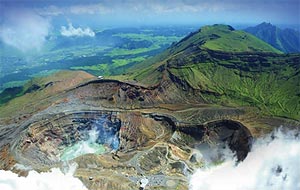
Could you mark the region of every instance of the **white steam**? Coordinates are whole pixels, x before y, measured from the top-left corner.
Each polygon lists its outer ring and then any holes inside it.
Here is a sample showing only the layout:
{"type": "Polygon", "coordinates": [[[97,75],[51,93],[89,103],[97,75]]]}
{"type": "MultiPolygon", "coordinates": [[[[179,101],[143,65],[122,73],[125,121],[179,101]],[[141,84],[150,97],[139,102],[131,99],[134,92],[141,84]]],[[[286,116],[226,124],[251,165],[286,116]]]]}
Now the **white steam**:
{"type": "Polygon", "coordinates": [[[280,131],[275,132],[275,133],[264,138],[258,139],[253,145],[252,150],[248,155],[245,160],[237,165],[235,159],[229,157],[220,165],[204,169],[197,170],[190,180],[190,189],[193,190],[267,190],[271,189],[276,190],[288,189],[289,190],[296,190],[300,189],[300,142],[299,137],[292,133],[286,134],[280,131]]]}
{"type": "Polygon", "coordinates": [[[66,161],[71,160],[82,155],[89,154],[103,154],[106,150],[104,146],[96,142],[99,135],[99,133],[97,130],[93,129],[94,130],[90,130],[88,133],[89,138],[88,139],[84,141],[80,141],[71,146],[64,149],[64,151],[61,156],[60,155],[61,160],[66,161]]]}
{"type": "Polygon", "coordinates": [[[18,175],[10,171],[6,171],[0,170],[0,189],[3,190],[88,190],[78,178],[72,177],[76,167],[76,164],[70,167],[69,171],[65,174],[57,168],[52,169],[51,172],[39,173],[35,171],[30,171],[28,177],[18,177],[18,175]]]}
{"type": "Polygon", "coordinates": [[[68,28],[64,26],[62,26],[60,31],[61,33],[61,35],[68,37],[76,36],[81,37],[86,36],[90,37],[94,37],[95,35],[94,31],[88,27],[83,29],[84,28],[77,27],[79,28],[74,28],[71,22],[70,24],[69,22],[68,27],[68,28]]]}
{"type": "Polygon", "coordinates": [[[24,52],[32,50],[40,50],[46,40],[50,27],[50,21],[45,18],[40,16],[34,12],[29,10],[17,9],[19,10],[12,10],[9,12],[3,12],[3,22],[0,29],[0,37],[2,41],[8,45],[12,46],[24,52]]]}

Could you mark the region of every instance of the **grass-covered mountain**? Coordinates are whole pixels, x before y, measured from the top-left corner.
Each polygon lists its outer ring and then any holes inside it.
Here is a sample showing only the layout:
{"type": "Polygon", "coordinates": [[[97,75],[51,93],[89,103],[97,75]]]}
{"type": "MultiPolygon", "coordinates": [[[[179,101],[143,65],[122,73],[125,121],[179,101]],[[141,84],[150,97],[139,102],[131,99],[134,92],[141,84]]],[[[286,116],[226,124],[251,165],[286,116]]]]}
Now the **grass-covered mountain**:
{"type": "Polygon", "coordinates": [[[207,49],[228,52],[269,52],[280,53],[278,50],[272,47],[253,36],[247,33],[242,31],[236,30],[230,26],[226,25],[215,25],[211,26],[206,26],[200,29],[200,31],[193,33],[182,40],[178,45],[178,50],[188,46],[194,45],[198,45],[202,47],[207,49]]]}
{"type": "MultiPolygon", "coordinates": [[[[131,74],[114,77],[120,80],[135,81],[135,85],[141,84],[143,89],[147,89],[154,92],[145,94],[151,94],[151,98],[140,98],[138,104],[141,102],[156,102],[165,103],[176,102],[182,104],[192,104],[197,103],[215,106],[245,107],[258,108],[261,114],[291,118],[299,120],[300,116],[300,54],[284,54],[266,43],[250,34],[243,31],[234,30],[232,27],[224,25],[215,25],[211,26],[206,26],[182,39],[160,54],[137,65],[130,69],[131,74]]],[[[39,98],[34,98],[34,101],[46,97],[52,98],[53,94],[44,94],[56,86],[48,86],[55,83],[56,80],[47,78],[46,82],[40,83],[34,81],[19,89],[9,89],[16,92],[4,91],[1,95],[4,104],[17,109],[18,105],[32,97],[33,93],[39,98]],[[20,96],[13,101],[7,102],[17,96],[20,96]],[[13,98],[10,94],[14,94],[13,98]]],[[[129,92],[131,98],[138,97],[141,92],[129,92]]],[[[71,88],[68,82],[62,84],[62,90],[71,88]]],[[[65,77],[67,75],[61,72],[59,77],[52,76],[55,78],[65,77]]],[[[67,81],[64,78],[56,83],[61,85],[60,81],[67,81]]],[[[92,75],[86,78],[93,79],[92,75]]],[[[121,102],[127,105],[128,102],[121,102]]]]}
{"type": "Polygon", "coordinates": [[[192,92],[199,92],[204,100],[209,103],[231,106],[243,106],[258,107],[264,114],[299,119],[300,115],[300,54],[283,54],[268,44],[245,32],[234,30],[232,27],[223,25],[215,25],[204,27],[173,45],[163,53],[143,63],[143,66],[148,64],[150,66],[145,69],[137,68],[141,71],[131,75],[131,77],[141,83],[151,85],[149,86],[158,85],[167,80],[173,82],[180,88],[185,91],[192,92]]]}
{"type": "Polygon", "coordinates": [[[292,29],[281,29],[269,23],[265,23],[265,22],[253,27],[246,28],[245,31],[250,33],[262,40],[268,43],[274,47],[282,51],[287,53],[300,52],[300,32],[292,29]]]}

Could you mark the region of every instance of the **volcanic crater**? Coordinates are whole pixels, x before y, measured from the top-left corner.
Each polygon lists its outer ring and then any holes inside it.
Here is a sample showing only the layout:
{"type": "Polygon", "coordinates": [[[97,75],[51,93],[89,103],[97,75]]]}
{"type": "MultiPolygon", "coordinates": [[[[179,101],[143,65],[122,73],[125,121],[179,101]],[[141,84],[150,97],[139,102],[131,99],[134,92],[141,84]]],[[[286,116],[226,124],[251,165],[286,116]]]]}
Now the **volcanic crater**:
{"type": "MultiPolygon", "coordinates": [[[[139,187],[138,183],[146,176],[149,181],[148,188],[153,189],[188,189],[188,177],[196,169],[204,165],[205,161],[201,151],[217,149],[221,152],[227,145],[236,156],[238,161],[244,160],[250,150],[254,129],[243,124],[248,124],[246,111],[237,108],[207,106],[201,99],[188,99],[200,92],[180,91],[173,82],[167,81],[157,87],[148,88],[137,85],[111,80],[93,80],[86,83],[80,84],[73,88],[58,93],[49,103],[43,111],[33,109],[45,106],[44,102],[36,102],[31,111],[32,115],[5,126],[1,132],[1,149],[0,153],[1,169],[9,169],[26,176],[24,169],[16,168],[16,164],[39,171],[47,171],[54,167],[64,168],[66,164],[75,162],[78,166],[74,175],[80,178],[89,189],[135,189],[139,187]],[[173,91],[180,93],[181,99],[177,98],[178,94],[173,91]]],[[[220,154],[214,156],[217,162],[220,154]]],[[[40,89],[40,93],[48,89],[40,89]]],[[[54,88],[55,84],[47,88],[54,88]]],[[[10,121],[15,121],[13,117],[10,121]]]]}

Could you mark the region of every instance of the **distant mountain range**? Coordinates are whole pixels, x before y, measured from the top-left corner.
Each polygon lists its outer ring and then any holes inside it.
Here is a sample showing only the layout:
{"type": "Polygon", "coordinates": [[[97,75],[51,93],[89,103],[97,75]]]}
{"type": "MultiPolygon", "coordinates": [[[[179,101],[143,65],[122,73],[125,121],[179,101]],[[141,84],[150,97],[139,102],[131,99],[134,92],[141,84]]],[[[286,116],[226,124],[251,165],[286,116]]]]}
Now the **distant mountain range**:
{"type": "Polygon", "coordinates": [[[247,28],[243,31],[245,31],[252,34],[257,37],[273,46],[274,47],[286,53],[300,52],[300,32],[293,29],[289,29],[289,28],[285,29],[281,29],[269,23],[264,22],[256,26],[247,28]]]}

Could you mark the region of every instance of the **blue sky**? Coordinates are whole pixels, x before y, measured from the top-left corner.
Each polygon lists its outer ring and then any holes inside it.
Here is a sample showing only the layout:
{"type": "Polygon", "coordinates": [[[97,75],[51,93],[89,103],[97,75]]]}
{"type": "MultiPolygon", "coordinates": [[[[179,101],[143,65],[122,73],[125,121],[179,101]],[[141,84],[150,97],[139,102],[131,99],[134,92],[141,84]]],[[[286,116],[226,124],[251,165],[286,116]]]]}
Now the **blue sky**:
{"type": "Polygon", "coordinates": [[[265,22],[269,22],[276,25],[292,26],[299,29],[300,20],[299,0],[205,0],[123,0],[54,0],[0,0],[0,37],[1,41],[8,45],[16,48],[23,52],[27,52],[35,50],[40,51],[50,34],[54,32],[68,37],[77,36],[87,36],[91,37],[95,36],[95,30],[110,27],[135,27],[149,25],[191,25],[199,27],[209,24],[228,24],[235,27],[239,25],[247,26],[251,26],[265,22]]]}
{"type": "MultiPolygon", "coordinates": [[[[216,23],[237,24],[258,24],[264,21],[276,24],[299,24],[300,12],[300,0],[97,0],[19,0],[1,0],[1,12],[13,12],[18,16],[22,16],[22,12],[30,10],[42,16],[54,19],[76,20],[76,22],[84,22],[102,25],[145,25],[168,24],[211,24],[216,23]]],[[[5,19],[5,13],[2,13],[1,20],[5,19]]]]}

